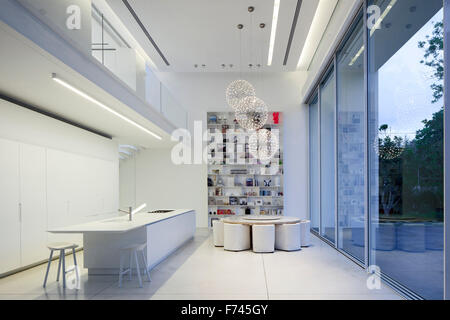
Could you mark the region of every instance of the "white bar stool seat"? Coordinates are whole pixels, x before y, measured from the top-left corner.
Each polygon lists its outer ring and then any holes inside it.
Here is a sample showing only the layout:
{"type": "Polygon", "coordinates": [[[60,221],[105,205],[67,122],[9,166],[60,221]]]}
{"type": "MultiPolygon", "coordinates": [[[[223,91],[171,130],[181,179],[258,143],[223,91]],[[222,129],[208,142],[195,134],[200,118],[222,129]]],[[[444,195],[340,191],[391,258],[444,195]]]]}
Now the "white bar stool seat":
{"type": "Polygon", "coordinates": [[[300,222],[301,232],[301,246],[304,247],[309,247],[311,244],[311,234],[310,230],[311,226],[311,221],[309,220],[303,220],[300,222]]]}
{"type": "Polygon", "coordinates": [[[224,224],[222,220],[213,220],[213,234],[214,246],[219,247],[223,247],[224,245],[224,224]]]}
{"type": "Polygon", "coordinates": [[[250,249],[251,245],[250,244],[250,225],[224,223],[224,249],[228,251],[241,251],[250,249]]]}
{"type": "Polygon", "coordinates": [[[302,243],[301,232],[301,226],[300,222],[295,224],[286,224],[276,225],[275,236],[275,248],[278,250],[288,251],[292,251],[301,250],[302,243]]]}
{"type": "Polygon", "coordinates": [[[272,225],[252,225],[252,234],[253,252],[258,253],[273,253],[275,246],[275,227],[272,223],[272,225]]]}
{"type": "Polygon", "coordinates": [[[57,281],[59,281],[61,266],[62,264],[63,274],[63,288],[66,289],[66,273],[75,270],[78,283],[80,276],[78,272],[75,249],[79,246],[77,244],[65,242],[54,242],[56,243],[51,243],[47,245],[47,246],[50,251],[50,256],[49,258],[45,276],[43,286],[45,288],[47,283],[48,275],[53,256],[54,251],[59,251],[59,260],[57,277],[57,281]],[[72,250],[73,257],[74,263],[74,267],[69,270],[66,269],[65,258],[65,250],[72,250]]]}
{"type": "Polygon", "coordinates": [[[133,257],[134,257],[137,275],[138,275],[139,285],[141,288],[143,287],[142,282],[141,274],[140,270],[141,268],[139,264],[138,252],[140,256],[143,264],[144,270],[147,276],[149,283],[151,280],[150,275],[147,264],[147,260],[145,256],[144,251],[148,244],[133,244],[120,249],[120,257],[119,280],[119,287],[122,287],[122,283],[123,275],[129,273],[129,281],[132,277],[133,257]],[[129,267],[124,270],[124,259],[127,253],[129,254],[129,267]]]}

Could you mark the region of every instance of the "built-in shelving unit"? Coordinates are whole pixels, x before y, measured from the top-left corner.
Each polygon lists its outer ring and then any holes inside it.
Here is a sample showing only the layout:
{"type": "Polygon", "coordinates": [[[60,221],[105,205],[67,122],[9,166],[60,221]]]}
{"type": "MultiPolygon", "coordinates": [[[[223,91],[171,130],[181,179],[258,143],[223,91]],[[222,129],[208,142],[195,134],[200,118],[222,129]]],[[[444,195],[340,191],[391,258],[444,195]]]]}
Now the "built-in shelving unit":
{"type": "Polygon", "coordinates": [[[250,133],[245,130],[237,123],[233,112],[211,112],[207,114],[208,121],[207,125],[208,129],[208,203],[209,223],[211,227],[211,220],[232,215],[258,214],[263,215],[283,215],[283,185],[282,128],[280,123],[275,119],[280,119],[279,113],[269,113],[269,119],[264,127],[278,137],[279,143],[279,149],[269,161],[261,161],[255,158],[249,151],[249,141],[250,133]]]}

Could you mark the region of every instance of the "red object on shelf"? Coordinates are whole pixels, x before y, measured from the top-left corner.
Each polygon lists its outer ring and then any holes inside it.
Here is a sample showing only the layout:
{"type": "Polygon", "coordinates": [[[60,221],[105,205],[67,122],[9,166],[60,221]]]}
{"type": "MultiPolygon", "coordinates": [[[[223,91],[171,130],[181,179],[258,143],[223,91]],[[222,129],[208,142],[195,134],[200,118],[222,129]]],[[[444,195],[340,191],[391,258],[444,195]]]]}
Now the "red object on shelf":
{"type": "Polygon", "coordinates": [[[273,120],[274,124],[279,124],[279,112],[273,112],[273,120]]]}

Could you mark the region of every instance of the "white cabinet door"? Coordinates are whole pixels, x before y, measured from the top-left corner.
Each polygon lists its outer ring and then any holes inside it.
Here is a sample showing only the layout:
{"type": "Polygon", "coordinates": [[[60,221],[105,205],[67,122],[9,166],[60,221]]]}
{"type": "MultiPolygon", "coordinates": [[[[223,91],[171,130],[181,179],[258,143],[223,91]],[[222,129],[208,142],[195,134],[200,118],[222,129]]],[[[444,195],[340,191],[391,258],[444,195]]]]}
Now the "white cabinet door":
{"type": "Polygon", "coordinates": [[[21,266],[20,243],[20,228],[19,205],[19,144],[12,141],[0,139],[0,274],[12,270],[21,266]]]}
{"type": "Polygon", "coordinates": [[[46,246],[47,242],[46,185],[46,152],[44,147],[20,144],[20,191],[21,213],[21,250],[22,266],[26,266],[41,260],[48,258],[49,251],[46,246]]]}

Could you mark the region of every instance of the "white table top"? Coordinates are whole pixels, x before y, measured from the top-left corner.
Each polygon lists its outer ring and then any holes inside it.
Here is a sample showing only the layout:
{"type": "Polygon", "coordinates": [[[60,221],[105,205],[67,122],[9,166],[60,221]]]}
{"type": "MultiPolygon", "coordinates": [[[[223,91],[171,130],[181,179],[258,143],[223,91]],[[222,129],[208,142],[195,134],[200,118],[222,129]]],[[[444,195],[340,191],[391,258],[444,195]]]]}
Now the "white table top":
{"type": "Polygon", "coordinates": [[[122,233],[137,229],[144,226],[152,224],[190,212],[195,211],[191,209],[179,209],[166,213],[146,213],[149,211],[154,211],[150,209],[143,212],[138,213],[133,216],[133,221],[129,221],[129,216],[127,215],[119,216],[112,218],[96,221],[75,225],[51,229],[47,232],[54,233],[84,233],[93,232],[116,233],[122,233]]]}
{"type": "Polygon", "coordinates": [[[249,215],[245,216],[236,216],[224,218],[223,221],[224,223],[237,224],[256,225],[283,224],[291,224],[300,223],[302,220],[296,217],[280,216],[274,216],[272,220],[267,218],[271,216],[261,216],[262,219],[256,220],[258,216],[256,215],[249,215]]]}

